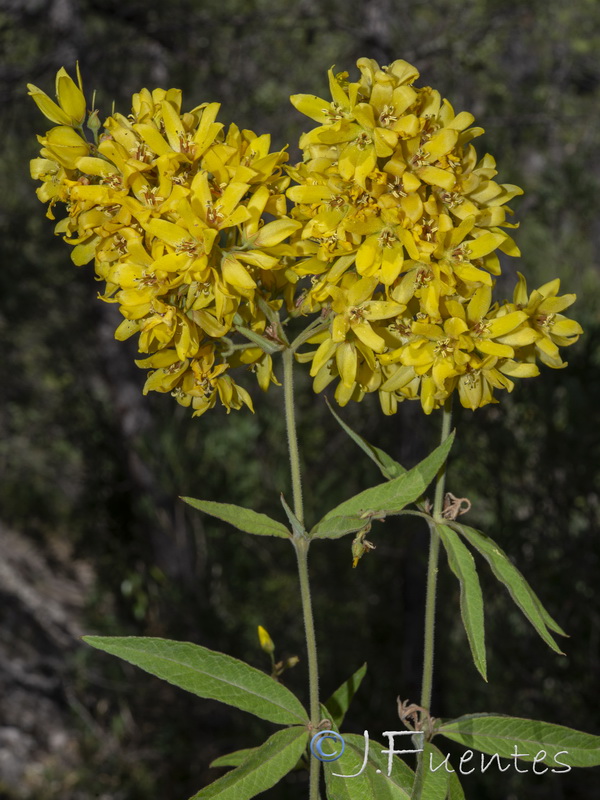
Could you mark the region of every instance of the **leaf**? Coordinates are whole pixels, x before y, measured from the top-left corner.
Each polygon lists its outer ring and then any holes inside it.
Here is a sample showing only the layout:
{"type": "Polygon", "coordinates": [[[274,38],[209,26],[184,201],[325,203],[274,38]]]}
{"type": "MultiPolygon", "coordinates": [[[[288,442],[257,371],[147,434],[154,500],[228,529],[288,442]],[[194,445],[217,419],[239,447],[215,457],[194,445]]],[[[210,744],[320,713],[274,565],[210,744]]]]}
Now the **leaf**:
{"type": "Polygon", "coordinates": [[[190,800],[202,800],[206,798],[218,798],[218,800],[247,800],[270,788],[295,767],[306,746],[308,739],[308,732],[305,727],[296,726],[278,731],[259,747],[239,766],[195,794],[190,800]]]}
{"type": "Polygon", "coordinates": [[[253,753],[259,748],[249,748],[241,749],[214,759],[210,764],[210,768],[225,767],[235,767],[239,766],[253,753]]]}
{"type": "MultiPolygon", "coordinates": [[[[523,760],[544,763],[556,768],[565,765],[572,767],[588,767],[600,765],[600,737],[571,729],[563,726],[528,719],[488,714],[473,714],[443,723],[438,727],[436,732],[467,747],[489,754],[497,754],[504,758],[514,758],[516,748],[523,760]],[[544,758],[535,759],[543,750],[545,754],[544,758]]],[[[559,772],[566,771],[558,768],[559,772]]]]}
{"type": "Polygon", "coordinates": [[[450,774],[448,784],[448,800],[465,800],[465,794],[459,779],[458,778],[456,772],[450,774]]]}
{"type": "Polygon", "coordinates": [[[314,526],[310,533],[310,537],[338,539],[349,533],[355,533],[365,528],[370,527],[370,521],[372,517],[363,518],[355,515],[353,516],[336,516],[329,518],[324,518],[314,526]]]}
{"type": "Polygon", "coordinates": [[[484,622],[484,610],[483,599],[479,580],[473,557],[458,535],[446,525],[435,525],[446,551],[451,570],[460,581],[460,603],[462,620],[466,631],[474,663],[483,678],[487,682],[484,622]]]}
{"type": "Polygon", "coordinates": [[[348,708],[366,673],[367,669],[367,664],[365,663],[345,682],[332,694],[325,704],[327,711],[335,725],[339,727],[342,723],[348,708]]]}
{"type": "Polygon", "coordinates": [[[180,497],[183,501],[195,508],[232,525],[242,531],[256,535],[266,535],[290,538],[290,534],[287,528],[281,523],[261,513],[235,505],[202,500],[186,497],[180,497]]]}
{"type": "Polygon", "coordinates": [[[363,491],[329,511],[311,531],[309,535],[321,538],[337,538],[343,534],[338,527],[336,533],[330,535],[328,531],[332,519],[338,517],[354,517],[357,524],[362,519],[364,527],[368,522],[370,517],[382,517],[400,512],[405,506],[417,500],[423,493],[443,465],[454,440],[454,431],[447,439],[422,461],[410,470],[391,480],[363,491]]]}
{"type": "Polygon", "coordinates": [[[327,404],[330,411],[336,420],[353,441],[375,462],[384,476],[389,480],[393,479],[406,472],[407,470],[384,451],[372,445],[348,426],[334,410],[328,400],[326,399],[327,404]]]}
{"type": "MultiPolygon", "coordinates": [[[[552,619],[545,611],[541,611],[541,603],[521,573],[511,562],[507,556],[493,540],[481,532],[468,526],[452,522],[452,528],[462,534],[471,544],[488,562],[496,578],[506,586],[513,600],[533,626],[540,636],[556,653],[563,654],[552,635],[548,632],[546,618],[552,619]]],[[[553,621],[552,629],[559,633],[559,626],[553,621]]]]}
{"type": "MultiPolygon", "coordinates": [[[[352,776],[359,772],[363,764],[365,751],[365,737],[354,734],[342,734],[346,744],[344,753],[338,760],[324,764],[328,800],[396,800],[410,800],[414,778],[414,773],[402,760],[394,755],[391,775],[388,776],[388,755],[380,751],[389,749],[370,739],[367,761],[364,771],[355,777],[337,777],[341,775],[352,776]]],[[[414,750],[410,737],[403,737],[408,741],[405,748],[396,740],[395,749],[414,750]]]]}
{"type": "Polygon", "coordinates": [[[439,749],[430,743],[426,743],[423,754],[423,788],[421,796],[427,800],[446,800],[450,775],[446,767],[445,763],[442,765],[446,757],[439,749]]]}
{"type": "Polygon", "coordinates": [[[213,699],[241,709],[269,721],[284,725],[307,721],[308,717],[298,698],[282,685],[264,673],[233,657],[191,643],[146,637],[108,637],[86,636],[82,639],[92,646],[119,657],[172,684],[201,697],[213,699]]]}
{"type": "Polygon", "coordinates": [[[304,536],[306,532],[302,524],[287,503],[282,492],[280,498],[281,503],[291,525],[293,533],[297,536],[304,536]]]}

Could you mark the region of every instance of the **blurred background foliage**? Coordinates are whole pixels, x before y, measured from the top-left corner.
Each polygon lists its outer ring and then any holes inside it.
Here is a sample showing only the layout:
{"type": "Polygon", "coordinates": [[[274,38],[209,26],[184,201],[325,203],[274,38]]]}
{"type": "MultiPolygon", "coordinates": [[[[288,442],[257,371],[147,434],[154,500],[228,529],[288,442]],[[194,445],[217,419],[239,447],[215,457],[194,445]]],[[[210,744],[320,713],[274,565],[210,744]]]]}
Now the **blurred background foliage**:
{"type": "MultiPolygon", "coordinates": [[[[0,5],[0,149],[1,346],[0,488],[1,522],[33,546],[59,574],[83,563],[91,569],[78,624],[84,632],[167,636],[195,641],[269,668],[255,636],[257,623],[267,627],[283,656],[305,653],[292,550],[285,542],[254,540],[185,508],[177,495],[227,500],[280,516],[279,491],[290,492],[279,390],[255,398],[257,414],[211,412],[197,421],[167,396],[144,398],[132,348],[112,340],[116,310],[95,300],[98,289],[89,268],[76,269],[34,194],[27,161],[38,153],[34,134],[49,127],[24,92],[28,80],[51,92],[56,69],[80,63],[86,94],[97,89],[97,106],[127,112],[131,94],[143,86],[181,87],[187,108],[208,100],[222,102],[221,120],[272,133],[276,146],[289,142],[292,162],[300,157],[295,142],[307,123],[288,103],[290,93],[326,94],[326,69],[352,69],[358,56],[407,60],[459,110],[471,110],[487,133],[474,144],[497,157],[502,182],[521,184],[526,193],[516,206],[521,263],[506,262],[501,291],[510,296],[517,267],[533,286],[559,275],[563,290],[580,296],[573,312],[587,333],[567,354],[570,367],[519,384],[513,395],[475,414],[459,410],[449,489],[474,503],[468,521],[500,541],[569,635],[562,658],[546,648],[481,564],[486,602],[490,683],[485,686],[472,666],[458,615],[458,587],[442,563],[433,714],[443,717],[487,710],[542,719],[600,734],[600,627],[598,522],[600,514],[600,276],[598,267],[600,167],[600,6],[593,0],[539,0],[511,4],[498,0],[298,0],[169,0],[1,0],[0,5]]],[[[196,701],[75,641],[60,652],[52,700],[63,716],[69,747],[53,746],[45,721],[29,719],[29,764],[21,763],[6,731],[20,728],[18,709],[9,706],[24,675],[36,673],[41,648],[32,632],[32,646],[2,701],[5,720],[0,720],[0,797],[8,800],[186,798],[220,773],[206,767],[215,756],[262,741],[269,726],[207,701],[196,701]]],[[[374,735],[398,727],[395,698],[418,700],[427,533],[418,525],[390,520],[372,531],[377,549],[352,570],[349,540],[315,543],[311,555],[324,698],[366,659],[370,670],[348,719],[349,729],[374,735]]],[[[381,477],[346,438],[304,376],[298,380],[301,436],[308,512],[311,518],[381,477]]],[[[436,442],[438,421],[407,402],[395,418],[384,418],[371,398],[340,412],[355,429],[411,467],[436,442]]],[[[588,798],[598,770],[559,775],[474,774],[463,780],[468,797],[489,800],[588,798]]],[[[31,635],[6,624],[14,598],[0,585],[3,626],[0,642],[31,635]]],[[[304,797],[305,778],[295,773],[269,797],[304,797]]],[[[304,697],[305,666],[302,662],[284,679],[304,697]]]]}

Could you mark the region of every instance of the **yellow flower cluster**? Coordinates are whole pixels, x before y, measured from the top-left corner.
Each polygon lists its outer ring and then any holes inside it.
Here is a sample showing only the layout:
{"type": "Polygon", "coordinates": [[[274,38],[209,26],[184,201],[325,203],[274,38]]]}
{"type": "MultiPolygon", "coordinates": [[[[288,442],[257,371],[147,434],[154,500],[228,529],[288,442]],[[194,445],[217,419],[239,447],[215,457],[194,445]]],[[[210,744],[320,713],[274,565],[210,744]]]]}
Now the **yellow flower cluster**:
{"type": "Polygon", "coordinates": [[[246,365],[255,371],[263,390],[274,381],[270,354],[259,343],[278,338],[272,324],[282,303],[292,304],[294,286],[286,267],[292,249],[284,241],[302,224],[287,217],[285,192],[291,180],[281,170],[288,157],[284,151],[270,153],[270,138],[231,125],[226,133],[216,119],[219,103],[203,104],[183,114],[180,90],[144,90],[134,95],[131,115],[112,114],[101,127],[95,110],[86,120],[94,142],[87,139],[83,126],[87,113],[80,75],[76,84],[62,68],[56,79],[57,104],[33,84],[28,90],[40,109],[56,125],[41,138],[41,157],[31,163],[32,176],[42,181],[37,197],[48,203],[50,219],[56,202],[67,204],[67,215],[55,228],[73,248],[72,259],[78,266],[94,260],[97,277],[107,283],[103,299],[118,304],[124,319],[114,335],[121,340],[139,334],[139,351],[150,355],[136,364],[151,369],[143,391],[171,392],[182,405],[191,406],[197,416],[214,406],[218,397],[227,410],[253,405],[248,393],[229,376],[230,367],[246,365]],[[235,344],[230,336],[242,330],[247,339],[235,344]]]}
{"type": "Polygon", "coordinates": [[[582,331],[580,325],[559,314],[575,300],[574,295],[558,296],[559,280],[552,281],[530,295],[521,276],[512,303],[492,302],[493,277],[501,274],[497,249],[512,257],[520,252],[504,228],[517,227],[506,222],[507,202],[523,192],[517,186],[495,183],[495,161],[489,154],[478,160],[471,140],[482,133],[468,112],[455,113],[450,103],[429,87],[415,88],[418,70],[401,59],[382,69],[374,60],[359,59],[360,81],[347,82],[347,73],[328,72],[332,101],[309,95],[292,95],[293,105],[319,124],[300,138],[305,161],[289,171],[297,183],[286,194],[297,204],[291,215],[303,224],[295,237],[296,273],[300,278],[309,277],[311,284],[302,297],[301,311],[308,314],[319,310],[328,321],[309,341],[319,347],[299,357],[310,364],[316,392],[338,378],[335,396],[341,405],[377,390],[385,414],[395,413],[399,400],[419,398],[426,414],[441,406],[456,388],[463,406],[473,409],[494,402],[493,389],[513,390],[513,378],[538,375],[537,359],[552,367],[564,366],[557,348],[574,343],[582,331]]]}
{"type": "Polygon", "coordinates": [[[478,160],[472,139],[482,133],[468,112],[459,113],[431,87],[414,87],[419,72],[404,60],[382,68],[372,59],[359,59],[359,81],[328,71],[332,101],[309,95],[292,96],[294,106],[319,124],[300,138],[304,161],[284,173],[286,151],[270,152],[270,137],[216,122],[219,103],[206,103],[182,113],[180,90],[144,90],[134,95],[131,115],[112,114],[101,126],[97,111],[88,112],[78,71],[76,84],[62,68],[56,78],[57,103],[32,84],[28,89],[39,109],[56,125],[41,138],[41,157],[31,161],[32,176],[42,181],[37,193],[52,219],[56,203],[66,204],[67,215],[55,228],[73,248],[72,259],[78,266],[94,260],[96,275],[107,284],[103,299],[118,304],[124,319],[114,334],[120,340],[138,334],[139,366],[150,370],[143,391],[169,392],[198,416],[220,401],[229,410],[252,405],[249,393],[231,378],[230,369],[243,366],[255,372],[262,390],[275,381],[270,353],[288,345],[278,314],[284,306],[290,317],[321,313],[298,339],[317,347],[296,357],[308,363],[317,393],[337,379],[335,397],[343,405],[377,390],[384,413],[393,414],[404,399],[419,399],[426,414],[441,406],[456,389],[464,406],[473,409],[495,401],[494,389],[513,390],[513,379],[538,375],[537,360],[555,369],[564,366],[558,348],[576,342],[582,327],[561,314],[575,299],[574,295],[558,296],[559,280],[552,281],[529,294],[524,277],[520,276],[511,302],[495,303],[491,294],[500,266],[497,250],[515,257],[520,251],[507,232],[508,201],[522,193],[518,186],[496,183],[495,162],[489,154],[478,160]],[[285,196],[296,205],[289,216],[285,196]]]}

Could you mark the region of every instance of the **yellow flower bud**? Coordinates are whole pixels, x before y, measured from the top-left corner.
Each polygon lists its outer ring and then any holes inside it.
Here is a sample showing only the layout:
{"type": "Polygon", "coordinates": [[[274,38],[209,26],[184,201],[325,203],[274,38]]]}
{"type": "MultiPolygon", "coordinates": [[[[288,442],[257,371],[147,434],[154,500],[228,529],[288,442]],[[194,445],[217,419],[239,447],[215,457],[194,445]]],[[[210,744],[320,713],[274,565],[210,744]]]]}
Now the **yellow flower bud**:
{"type": "Polygon", "coordinates": [[[264,627],[258,625],[258,635],[260,646],[262,650],[270,655],[274,653],[275,646],[269,634],[264,627]]]}

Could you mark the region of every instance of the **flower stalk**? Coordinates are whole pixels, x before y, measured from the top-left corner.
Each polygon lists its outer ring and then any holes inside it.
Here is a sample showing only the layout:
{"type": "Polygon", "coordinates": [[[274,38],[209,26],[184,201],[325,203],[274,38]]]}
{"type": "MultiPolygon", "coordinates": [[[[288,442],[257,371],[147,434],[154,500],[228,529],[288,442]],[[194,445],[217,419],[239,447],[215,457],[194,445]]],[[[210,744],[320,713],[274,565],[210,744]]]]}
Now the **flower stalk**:
{"type": "MultiPolygon", "coordinates": [[[[440,544],[440,537],[434,525],[430,523],[430,544],[427,575],[424,638],[424,648],[422,686],[420,705],[429,712],[431,704],[435,641],[435,621],[438,565],[440,544]]],[[[441,522],[446,478],[447,462],[444,462],[437,474],[432,515],[434,522],[441,522]]],[[[423,752],[419,753],[413,793],[413,800],[421,800],[426,766],[423,752]]],[[[448,398],[443,407],[440,443],[444,442],[450,434],[452,415],[452,399],[448,398]]]]}
{"type": "MultiPolygon", "coordinates": [[[[308,552],[310,541],[306,534],[300,535],[294,534],[293,542],[297,560],[305,634],[309,680],[309,707],[311,730],[316,731],[320,719],[318,666],[316,640],[308,568],[308,552]]],[[[294,514],[303,525],[303,504],[300,463],[295,416],[293,377],[294,351],[288,348],[283,353],[284,375],[283,381],[285,414],[292,483],[294,514]]],[[[319,794],[320,762],[316,758],[310,757],[309,800],[318,800],[319,794]]]]}

